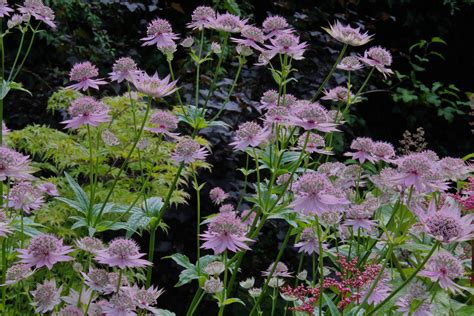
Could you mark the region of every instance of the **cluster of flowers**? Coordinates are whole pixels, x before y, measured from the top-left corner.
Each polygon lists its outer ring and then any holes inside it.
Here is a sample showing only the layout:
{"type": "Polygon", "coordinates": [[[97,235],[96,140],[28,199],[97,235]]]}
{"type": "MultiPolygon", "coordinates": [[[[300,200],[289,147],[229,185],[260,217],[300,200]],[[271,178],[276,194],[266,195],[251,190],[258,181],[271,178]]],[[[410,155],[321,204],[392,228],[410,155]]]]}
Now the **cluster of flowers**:
{"type": "Polygon", "coordinates": [[[17,12],[8,5],[7,0],[0,0],[0,18],[4,18],[9,17],[7,21],[7,25],[9,29],[13,28],[20,25],[24,23],[29,23],[32,17],[38,21],[44,23],[53,29],[57,28],[54,19],[55,21],[55,15],[53,10],[44,4],[42,0],[25,0],[22,5],[18,5],[17,12]]]}

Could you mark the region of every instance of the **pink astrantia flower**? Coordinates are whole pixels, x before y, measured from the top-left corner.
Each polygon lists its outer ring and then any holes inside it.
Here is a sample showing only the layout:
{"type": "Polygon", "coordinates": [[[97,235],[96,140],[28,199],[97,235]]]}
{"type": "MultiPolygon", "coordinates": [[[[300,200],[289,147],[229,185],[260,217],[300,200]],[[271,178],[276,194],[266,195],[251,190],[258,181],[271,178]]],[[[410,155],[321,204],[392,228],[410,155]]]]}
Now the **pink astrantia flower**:
{"type": "Polygon", "coordinates": [[[330,155],[334,154],[331,151],[325,150],[325,146],[326,146],[324,137],[321,136],[317,134],[310,134],[307,141],[306,142],[307,136],[306,134],[302,134],[298,139],[298,149],[303,149],[306,143],[305,151],[311,153],[317,153],[326,155],[330,155]]]}
{"type": "Polygon", "coordinates": [[[0,237],[5,237],[9,234],[12,233],[12,230],[10,226],[8,218],[5,213],[1,210],[0,211],[0,237]]]}
{"type": "Polygon", "coordinates": [[[132,58],[128,57],[122,57],[117,59],[113,65],[112,71],[109,75],[111,81],[115,81],[119,83],[125,80],[132,83],[136,75],[140,73],[135,62],[132,58]]]}
{"type": "Polygon", "coordinates": [[[221,207],[220,205],[219,212],[233,212],[235,209],[233,205],[231,204],[223,204],[221,207]]]}
{"type": "Polygon", "coordinates": [[[324,132],[328,132],[337,131],[336,127],[337,124],[329,122],[328,114],[326,109],[318,103],[315,103],[307,101],[300,101],[292,107],[291,112],[291,121],[294,125],[299,126],[307,130],[311,130],[315,129],[324,132]]]}
{"type": "Polygon", "coordinates": [[[9,20],[7,22],[7,27],[10,29],[20,25],[25,22],[27,22],[30,20],[30,16],[29,15],[17,14],[13,14],[9,20]]]}
{"type": "Polygon", "coordinates": [[[32,16],[39,21],[43,22],[49,26],[53,29],[56,29],[56,24],[54,23],[55,15],[53,10],[44,4],[42,0],[25,0],[23,4],[18,8],[19,12],[26,16],[32,16]]]}
{"type": "Polygon", "coordinates": [[[269,132],[258,124],[254,122],[247,122],[240,124],[238,129],[235,133],[234,142],[229,144],[238,150],[244,150],[249,147],[256,147],[260,145],[264,141],[268,138],[269,132]]]}
{"type": "Polygon", "coordinates": [[[247,19],[242,20],[237,16],[229,13],[221,14],[218,13],[216,18],[212,21],[210,27],[218,31],[229,33],[237,33],[241,31],[247,23],[247,19]]]}
{"type": "MultiPolygon", "coordinates": [[[[83,316],[84,314],[83,310],[75,305],[66,305],[61,309],[57,315],[64,316],[83,316]]],[[[91,306],[94,306],[94,303],[91,303],[89,307],[89,311],[92,311],[91,306]]],[[[91,315],[95,315],[97,314],[93,314],[91,315]]]]}
{"type": "Polygon", "coordinates": [[[344,205],[349,203],[349,201],[337,191],[327,177],[322,174],[314,172],[307,172],[302,175],[295,183],[292,189],[295,195],[295,199],[291,205],[296,211],[301,212],[306,215],[310,214],[318,215],[323,212],[341,207],[344,205]]]}
{"type": "Polygon", "coordinates": [[[264,123],[269,129],[272,124],[287,124],[290,120],[289,116],[290,112],[290,111],[287,107],[281,106],[272,106],[267,109],[267,113],[265,115],[264,123]]]}
{"type": "Polygon", "coordinates": [[[29,164],[30,161],[28,156],[25,156],[9,148],[4,147],[0,147],[0,181],[4,181],[8,178],[12,178],[18,180],[25,180],[32,179],[31,173],[35,172],[34,171],[29,164]]]}
{"type": "MultiPolygon", "coordinates": [[[[302,231],[301,236],[301,240],[293,246],[297,248],[299,248],[298,252],[304,252],[310,255],[314,253],[318,254],[319,256],[319,242],[317,234],[314,228],[311,227],[307,227],[302,231]]],[[[327,250],[327,245],[323,243],[322,242],[322,246],[323,250],[327,250]]]]}
{"type": "Polygon", "coordinates": [[[266,58],[270,60],[278,54],[283,54],[288,56],[296,60],[300,60],[304,58],[303,54],[308,43],[304,42],[300,43],[300,39],[298,36],[291,34],[283,33],[278,35],[274,38],[270,38],[270,45],[266,45],[267,51],[265,52],[266,58]]]}
{"type": "Polygon", "coordinates": [[[350,100],[351,104],[357,103],[359,100],[355,98],[355,95],[351,93],[348,92],[350,91],[345,87],[339,86],[332,89],[323,91],[324,96],[320,99],[324,100],[328,100],[336,102],[342,102],[346,103],[349,102],[349,94],[350,94],[350,100]]]}
{"type": "Polygon", "coordinates": [[[366,199],[363,203],[359,204],[351,204],[345,213],[346,219],[344,223],[345,226],[351,226],[355,232],[360,229],[370,231],[375,224],[376,226],[376,221],[372,220],[371,219],[379,206],[375,199],[366,199]]]}
{"type": "Polygon", "coordinates": [[[35,308],[36,313],[44,314],[54,309],[54,307],[60,303],[60,294],[62,290],[62,285],[58,288],[56,287],[56,283],[54,279],[50,280],[46,280],[41,284],[37,284],[36,289],[30,292],[32,296],[33,302],[31,303],[35,308]]]}
{"type": "Polygon", "coordinates": [[[15,284],[21,281],[26,279],[32,275],[33,275],[36,270],[32,270],[28,265],[24,264],[15,264],[8,268],[6,272],[6,276],[5,285],[10,285],[15,284]]]}
{"type": "Polygon", "coordinates": [[[122,289],[131,297],[135,304],[139,309],[144,309],[149,311],[155,315],[159,315],[159,310],[152,306],[157,304],[157,299],[163,294],[164,290],[162,289],[158,290],[158,288],[151,287],[147,289],[145,287],[139,288],[136,284],[131,287],[126,287],[122,289]]]}
{"type": "Polygon", "coordinates": [[[229,196],[223,189],[219,187],[216,187],[209,191],[209,193],[210,199],[216,204],[221,204],[224,200],[228,198],[229,196]]]}
{"type": "Polygon", "coordinates": [[[200,248],[208,249],[212,249],[216,255],[228,250],[232,252],[237,252],[243,250],[250,250],[250,249],[246,242],[253,242],[253,240],[248,238],[245,235],[247,229],[235,212],[219,212],[215,217],[211,218],[207,231],[203,234],[201,234],[201,238],[205,241],[200,248]]]}
{"type": "Polygon", "coordinates": [[[69,290],[69,294],[60,298],[67,304],[77,306],[77,305],[85,307],[90,303],[88,302],[93,302],[96,297],[96,296],[91,288],[87,288],[79,290],[82,292],[79,292],[71,288],[69,290]]]}
{"type": "Polygon", "coordinates": [[[158,110],[152,114],[149,121],[151,126],[144,129],[157,134],[162,134],[167,135],[171,137],[175,137],[179,134],[170,132],[178,128],[178,119],[173,113],[168,111],[158,110]]]}
{"type": "Polygon", "coordinates": [[[216,13],[213,8],[212,8],[208,6],[199,6],[192,12],[191,22],[187,24],[187,27],[195,30],[198,29],[198,30],[207,29],[211,27],[212,26],[212,22],[214,21],[216,17],[216,13]]]}
{"type": "Polygon", "coordinates": [[[72,103],[69,109],[69,114],[73,117],[60,123],[66,124],[65,128],[76,129],[84,125],[97,126],[101,123],[109,122],[111,118],[108,113],[109,113],[109,108],[103,103],[93,98],[94,97],[85,96],[77,99],[72,103]]]}
{"type": "Polygon", "coordinates": [[[170,81],[170,77],[169,75],[162,79],[159,78],[158,74],[155,73],[152,77],[145,73],[140,73],[134,78],[133,83],[138,91],[152,97],[161,98],[169,95],[175,92],[177,89],[176,85],[177,81],[170,81]]]}
{"type": "Polygon", "coordinates": [[[378,142],[374,142],[371,154],[378,160],[389,162],[395,157],[395,151],[393,145],[389,143],[380,141],[376,141],[378,142]]]}
{"type": "Polygon", "coordinates": [[[159,48],[175,46],[175,42],[173,42],[179,38],[172,30],[171,24],[167,20],[159,18],[157,18],[149,23],[147,27],[147,36],[141,39],[144,43],[141,46],[150,46],[155,45],[159,48]]]}
{"type": "Polygon", "coordinates": [[[403,316],[433,316],[432,309],[430,302],[429,292],[423,283],[418,281],[416,281],[411,283],[408,287],[407,293],[403,296],[398,299],[395,304],[398,308],[397,307],[397,312],[402,313],[403,316]],[[413,308],[416,307],[416,309],[413,308]]]}
{"type": "Polygon", "coordinates": [[[148,266],[153,264],[147,260],[141,259],[145,254],[139,252],[139,248],[137,244],[133,240],[122,238],[116,238],[109,244],[108,248],[97,252],[95,259],[100,263],[108,265],[112,267],[116,266],[122,269],[129,267],[131,268],[136,267],[143,267],[148,266]]]}
{"type": "Polygon", "coordinates": [[[262,30],[257,27],[248,25],[245,25],[241,31],[241,36],[244,38],[231,38],[233,42],[237,43],[237,44],[252,48],[259,51],[262,49],[259,45],[263,44],[265,40],[265,36],[262,30]]]}
{"type": "Polygon", "coordinates": [[[97,292],[105,294],[109,294],[115,291],[117,286],[116,281],[113,285],[113,275],[107,271],[102,269],[96,269],[90,268],[88,273],[81,272],[82,277],[83,276],[85,284],[92,289],[97,292]]]}
{"type": "Polygon", "coordinates": [[[474,166],[470,164],[466,164],[466,163],[463,159],[459,158],[445,157],[438,161],[437,165],[439,171],[442,175],[442,178],[448,180],[454,180],[454,181],[466,179],[470,173],[474,172],[474,166]]]}
{"type": "Polygon", "coordinates": [[[105,246],[103,242],[99,239],[94,237],[90,237],[88,236],[80,239],[76,241],[76,246],[80,249],[87,252],[95,254],[100,251],[104,250],[105,246]]]}
{"type": "Polygon", "coordinates": [[[10,15],[11,12],[14,12],[14,10],[9,7],[7,1],[8,0],[0,0],[0,18],[3,18],[10,15]]]}
{"type": "Polygon", "coordinates": [[[425,209],[418,205],[415,208],[415,212],[424,228],[427,233],[443,243],[447,243],[467,241],[474,238],[474,214],[468,214],[461,217],[461,211],[458,204],[447,201],[438,209],[434,198],[430,203],[427,209],[425,209]]]}
{"type": "Polygon", "coordinates": [[[365,137],[358,137],[352,141],[350,148],[356,152],[345,153],[344,156],[352,157],[353,160],[358,160],[362,165],[366,160],[370,162],[375,163],[378,159],[371,154],[374,150],[374,143],[372,139],[365,137]]]}
{"type": "Polygon", "coordinates": [[[429,278],[432,282],[437,282],[442,289],[451,291],[455,294],[463,292],[466,288],[456,284],[455,279],[462,278],[465,270],[461,261],[445,250],[442,249],[430,258],[422,271],[417,275],[429,278]]]}
{"type": "Polygon", "coordinates": [[[137,307],[135,302],[128,292],[122,291],[113,295],[107,303],[102,306],[102,313],[106,316],[133,316],[137,315],[135,312],[137,307]]]}
{"type": "Polygon", "coordinates": [[[260,99],[260,101],[261,105],[260,105],[259,109],[263,110],[265,109],[274,108],[278,106],[282,106],[288,108],[294,105],[297,101],[296,97],[290,94],[281,95],[280,98],[277,91],[272,89],[273,90],[268,90],[264,93],[260,99]]]}
{"type": "Polygon", "coordinates": [[[349,25],[343,25],[337,20],[335,23],[329,26],[329,28],[323,28],[327,33],[340,42],[352,46],[361,46],[366,44],[372,39],[372,35],[368,35],[368,32],[362,33],[359,28],[353,28],[349,25]]]}
{"type": "Polygon", "coordinates": [[[59,262],[70,261],[74,259],[66,254],[73,251],[72,247],[63,245],[63,241],[55,236],[50,234],[42,234],[32,238],[27,249],[18,249],[20,261],[30,267],[42,268],[40,267],[46,266],[50,271],[54,265],[59,262]]]}
{"type": "Polygon", "coordinates": [[[199,143],[192,139],[187,137],[183,137],[177,143],[173,152],[171,156],[174,161],[178,163],[183,163],[187,164],[195,162],[197,160],[205,160],[209,153],[203,146],[202,148],[199,143]]]}
{"type": "Polygon", "coordinates": [[[101,134],[101,138],[105,145],[108,146],[116,146],[120,144],[120,142],[116,135],[108,129],[104,129],[101,134]]]}
{"type": "Polygon", "coordinates": [[[367,296],[369,292],[372,285],[371,283],[366,284],[360,294],[363,299],[367,297],[367,303],[370,305],[376,305],[380,303],[386,299],[390,295],[392,290],[388,283],[390,280],[389,276],[385,273],[378,281],[373,290],[368,297],[367,296]]]}
{"type": "Polygon", "coordinates": [[[370,67],[374,67],[385,76],[393,74],[392,70],[388,68],[392,63],[392,57],[390,53],[387,49],[377,46],[371,48],[364,52],[364,56],[359,58],[362,62],[370,67]]]}
{"type": "Polygon", "coordinates": [[[348,71],[354,71],[359,70],[363,68],[363,66],[360,62],[359,58],[358,58],[354,56],[347,56],[346,58],[345,56],[337,66],[337,69],[348,71]]]}
{"type": "Polygon", "coordinates": [[[99,85],[107,84],[108,83],[101,79],[93,79],[99,75],[97,67],[90,62],[86,61],[81,63],[76,63],[73,67],[70,72],[70,80],[78,83],[68,86],[67,88],[85,91],[89,88],[93,88],[94,89],[99,90],[99,85]]]}
{"type": "Polygon", "coordinates": [[[28,214],[32,211],[40,209],[44,203],[43,191],[37,187],[28,182],[19,182],[11,188],[9,194],[8,205],[16,210],[20,210],[28,214]]]}
{"type": "Polygon", "coordinates": [[[50,182],[46,182],[44,183],[40,183],[42,184],[38,185],[38,189],[39,189],[44,193],[45,193],[50,196],[54,197],[59,196],[59,193],[55,184],[50,182]]]}
{"type": "Polygon", "coordinates": [[[265,19],[262,24],[263,30],[266,35],[266,39],[271,38],[281,34],[291,34],[293,31],[284,17],[278,16],[270,16],[265,19]]]}
{"type": "Polygon", "coordinates": [[[288,278],[293,277],[287,266],[287,265],[282,262],[279,261],[279,262],[270,264],[266,271],[262,271],[262,276],[268,277],[271,274],[273,278],[274,277],[279,277],[288,278]],[[271,273],[272,270],[274,270],[272,275],[271,273]],[[275,269],[273,269],[273,268],[275,264],[275,269]]]}

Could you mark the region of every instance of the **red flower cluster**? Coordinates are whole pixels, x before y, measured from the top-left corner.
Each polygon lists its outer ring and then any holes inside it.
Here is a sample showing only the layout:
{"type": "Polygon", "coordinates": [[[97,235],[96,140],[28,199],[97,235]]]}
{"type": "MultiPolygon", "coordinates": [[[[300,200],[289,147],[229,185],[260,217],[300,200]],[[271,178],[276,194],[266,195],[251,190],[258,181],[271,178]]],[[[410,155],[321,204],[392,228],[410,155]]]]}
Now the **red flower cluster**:
{"type": "Polygon", "coordinates": [[[465,185],[463,189],[461,189],[458,193],[450,195],[462,206],[462,207],[464,211],[474,211],[474,178],[470,177],[467,178],[468,181],[465,185]]]}
{"type": "MultiPolygon", "coordinates": [[[[323,280],[323,289],[329,289],[338,294],[340,300],[337,305],[340,310],[344,309],[347,305],[354,301],[358,301],[360,296],[359,290],[374,280],[380,271],[380,265],[367,265],[363,270],[357,267],[358,257],[355,257],[352,261],[348,262],[345,257],[340,255],[337,262],[340,264],[341,271],[336,273],[337,279],[328,277],[323,280]]],[[[302,284],[297,287],[286,286],[282,288],[282,292],[286,295],[298,298],[303,304],[296,307],[290,307],[290,310],[300,311],[312,315],[320,296],[320,290],[319,286],[314,288],[302,284]]]]}

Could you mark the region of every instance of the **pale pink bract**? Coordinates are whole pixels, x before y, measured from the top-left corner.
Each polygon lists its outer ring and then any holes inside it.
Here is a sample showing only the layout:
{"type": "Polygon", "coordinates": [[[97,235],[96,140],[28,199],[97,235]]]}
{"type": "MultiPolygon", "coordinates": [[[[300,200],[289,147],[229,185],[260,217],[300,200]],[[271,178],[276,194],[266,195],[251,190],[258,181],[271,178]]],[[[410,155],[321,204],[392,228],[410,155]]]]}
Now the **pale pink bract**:
{"type": "Polygon", "coordinates": [[[63,245],[63,241],[55,236],[50,234],[41,234],[31,240],[27,249],[17,249],[19,254],[20,262],[25,264],[29,267],[42,268],[40,267],[46,266],[50,271],[56,263],[74,260],[67,254],[73,251],[72,247],[63,245]]]}
{"type": "Polygon", "coordinates": [[[90,62],[86,61],[81,63],[76,63],[73,67],[70,72],[70,81],[78,82],[67,87],[68,88],[80,91],[80,90],[85,91],[89,88],[93,88],[94,89],[99,90],[99,85],[104,85],[108,83],[101,79],[93,79],[99,75],[97,67],[90,62]]]}
{"type": "Polygon", "coordinates": [[[69,109],[69,114],[71,115],[71,119],[61,122],[62,124],[66,124],[65,128],[77,129],[83,125],[96,126],[102,123],[108,122],[112,119],[109,115],[109,108],[103,103],[93,98],[94,97],[85,96],[77,99],[72,103],[69,109]]]}
{"type": "Polygon", "coordinates": [[[147,29],[147,36],[141,39],[143,42],[142,46],[149,46],[156,45],[158,49],[173,46],[175,46],[175,41],[178,37],[172,30],[171,24],[167,20],[159,18],[157,18],[148,24],[147,29]]]}
{"type": "Polygon", "coordinates": [[[140,259],[146,254],[139,252],[139,248],[137,244],[132,240],[123,238],[117,238],[112,241],[106,249],[98,251],[96,255],[95,260],[100,263],[113,267],[119,267],[120,269],[129,268],[150,266],[152,263],[144,259],[140,259]]]}

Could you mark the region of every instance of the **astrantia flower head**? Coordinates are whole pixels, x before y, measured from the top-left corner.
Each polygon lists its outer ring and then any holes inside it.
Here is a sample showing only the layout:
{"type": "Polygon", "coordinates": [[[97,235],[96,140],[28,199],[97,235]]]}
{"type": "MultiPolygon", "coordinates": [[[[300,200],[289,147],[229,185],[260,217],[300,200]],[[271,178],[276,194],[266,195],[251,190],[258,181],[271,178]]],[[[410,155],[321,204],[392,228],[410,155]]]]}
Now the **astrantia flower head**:
{"type": "Polygon", "coordinates": [[[132,316],[136,315],[135,311],[137,307],[135,302],[128,292],[122,291],[121,292],[114,294],[107,303],[102,306],[102,313],[107,316],[132,316]]]}
{"type": "Polygon", "coordinates": [[[292,33],[292,29],[290,28],[288,23],[286,19],[284,17],[278,16],[270,16],[265,19],[262,24],[263,30],[265,33],[267,38],[270,38],[280,34],[288,34],[292,33]]]}
{"type": "Polygon", "coordinates": [[[223,286],[223,282],[218,278],[211,277],[210,279],[206,280],[202,288],[203,288],[204,292],[208,293],[209,294],[214,294],[222,292],[224,288],[223,286]]]}
{"type": "Polygon", "coordinates": [[[225,213],[223,212],[233,212],[235,209],[233,205],[231,204],[223,204],[221,207],[220,205],[219,212],[225,213]]]}
{"type": "Polygon", "coordinates": [[[51,234],[42,234],[32,238],[27,249],[18,249],[20,261],[30,267],[42,268],[40,267],[46,266],[50,271],[54,265],[59,262],[70,261],[74,259],[66,255],[74,250],[69,246],[64,246],[62,240],[51,234]]]}
{"type": "Polygon", "coordinates": [[[173,152],[171,156],[174,161],[178,163],[182,162],[186,164],[192,163],[198,160],[205,160],[209,153],[209,152],[196,141],[188,137],[183,137],[177,143],[173,152]]]}
{"type": "Polygon", "coordinates": [[[366,199],[363,203],[359,204],[352,204],[346,211],[346,219],[344,223],[345,226],[351,226],[354,232],[360,229],[370,231],[376,223],[375,221],[371,219],[379,205],[375,199],[366,199]]]}
{"type": "Polygon", "coordinates": [[[86,285],[95,291],[100,293],[109,294],[113,292],[116,288],[117,284],[112,282],[111,277],[111,273],[105,270],[101,269],[94,269],[90,268],[88,273],[81,272],[84,279],[86,285]]]}
{"type": "MultiPolygon", "coordinates": [[[[342,102],[346,103],[348,102],[349,90],[345,87],[339,86],[332,89],[323,91],[324,96],[320,99],[324,100],[328,100],[336,102],[342,102]]],[[[350,94],[350,100],[351,104],[357,103],[358,101],[359,100],[355,99],[355,95],[351,93],[350,94]]]]}
{"type": "Polygon", "coordinates": [[[33,302],[31,303],[35,308],[36,313],[44,314],[54,309],[54,307],[60,303],[60,294],[62,290],[62,285],[58,288],[56,287],[56,283],[54,279],[50,280],[46,280],[44,283],[37,285],[35,290],[30,292],[32,296],[33,302]]]}
{"type": "Polygon", "coordinates": [[[140,72],[137,67],[137,65],[133,59],[129,57],[122,57],[117,59],[113,65],[112,71],[109,75],[111,81],[115,81],[119,83],[124,80],[132,82],[135,76],[140,72]]]}
{"type": "Polygon", "coordinates": [[[256,147],[260,145],[264,141],[268,138],[269,135],[267,130],[263,129],[260,125],[254,122],[246,122],[239,125],[238,129],[235,134],[234,142],[229,144],[238,150],[244,150],[249,147],[256,147]]]}
{"type": "Polygon", "coordinates": [[[287,33],[278,34],[275,38],[270,38],[271,45],[266,45],[267,50],[266,55],[269,60],[278,54],[282,54],[287,55],[293,59],[298,60],[303,59],[303,54],[307,46],[307,42],[300,42],[300,38],[295,35],[287,33]]]}
{"type": "MultiPolygon", "coordinates": [[[[297,248],[299,248],[298,252],[304,252],[310,255],[314,253],[318,254],[319,256],[319,242],[317,234],[314,228],[310,227],[308,227],[303,230],[301,234],[301,238],[300,242],[296,243],[294,246],[297,248]]],[[[323,243],[322,246],[324,250],[327,250],[327,245],[323,243]]]]}
{"type": "Polygon", "coordinates": [[[152,286],[147,289],[145,287],[139,288],[136,284],[131,287],[127,287],[123,290],[127,292],[132,299],[137,307],[141,309],[145,309],[156,315],[160,314],[157,308],[152,307],[157,304],[157,299],[163,294],[164,290],[156,288],[152,286]]]}
{"type": "Polygon", "coordinates": [[[218,31],[230,33],[235,33],[239,32],[243,29],[247,22],[247,19],[243,20],[242,20],[237,16],[229,13],[221,14],[218,13],[216,18],[212,21],[210,27],[218,31]]]}
{"type": "Polygon", "coordinates": [[[88,88],[99,89],[99,85],[103,85],[107,83],[101,79],[92,79],[98,76],[98,70],[96,66],[91,63],[87,61],[88,62],[76,63],[71,70],[69,76],[70,76],[70,80],[78,83],[71,85],[67,87],[75,90],[79,90],[86,91],[88,88]]]}
{"type": "Polygon", "coordinates": [[[7,0],[0,0],[0,18],[3,18],[10,15],[11,12],[14,12],[14,10],[8,6],[7,0]]]}
{"type": "Polygon", "coordinates": [[[134,77],[133,83],[138,91],[152,97],[161,98],[169,95],[173,93],[177,90],[176,83],[178,81],[170,81],[170,77],[169,75],[162,79],[159,78],[158,74],[155,73],[153,76],[149,76],[149,75],[143,72],[134,77]]]}
{"type": "Polygon", "coordinates": [[[97,238],[88,236],[80,239],[76,241],[76,244],[78,248],[84,251],[91,253],[97,253],[97,252],[105,249],[105,246],[101,240],[97,238]]]}
{"type": "Polygon", "coordinates": [[[216,13],[213,8],[212,8],[208,6],[199,6],[192,12],[191,22],[187,24],[188,29],[189,28],[201,30],[210,28],[212,25],[212,23],[216,17],[216,13]]]}
{"type": "Polygon", "coordinates": [[[240,45],[242,45],[246,47],[250,47],[257,50],[261,50],[262,48],[257,44],[261,44],[265,41],[265,36],[262,30],[257,27],[249,25],[245,25],[241,31],[241,36],[244,38],[232,38],[232,41],[240,45]]]}
{"type": "Polygon", "coordinates": [[[178,134],[170,132],[178,128],[178,119],[173,113],[168,111],[158,110],[152,114],[149,121],[151,126],[149,127],[145,127],[145,129],[151,132],[158,134],[164,134],[175,138],[178,134]]]}
{"type": "Polygon", "coordinates": [[[0,211],[0,237],[6,237],[8,233],[9,234],[12,233],[12,230],[9,223],[9,220],[6,214],[1,210],[0,211]]]}
{"type": "Polygon", "coordinates": [[[320,131],[325,132],[337,131],[336,127],[335,129],[336,124],[330,122],[327,114],[327,110],[317,102],[315,103],[307,101],[300,101],[292,107],[291,114],[291,121],[294,125],[299,126],[307,130],[311,130],[315,129],[320,131]]]}
{"type": "Polygon", "coordinates": [[[33,173],[33,169],[30,167],[29,162],[28,156],[25,156],[9,148],[4,147],[0,147],[0,181],[3,181],[7,179],[7,177],[19,180],[25,180],[34,178],[29,174],[33,173]]]}
{"type": "Polygon", "coordinates": [[[418,206],[415,207],[415,212],[424,228],[427,233],[443,243],[459,242],[474,239],[474,226],[473,222],[474,218],[474,214],[468,214],[461,217],[461,211],[458,204],[451,201],[447,201],[438,209],[433,198],[426,210],[422,207],[418,206]]]}
{"type": "Polygon", "coordinates": [[[255,283],[255,278],[253,277],[249,278],[246,279],[246,280],[239,282],[239,284],[242,288],[247,289],[249,289],[253,287],[255,283]]]}
{"type": "Polygon", "coordinates": [[[386,270],[378,281],[372,291],[370,291],[373,284],[367,282],[363,287],[363,289],[360,294],[363,299],[367,299],[367,303],[370,305],[376,305],[380,303],[386,299],[390,294],[392,290],[388,283],[390,279],[388,274],[386,270]],[[369,292],[371,292],[369,296],[369,292]]]}
{"type": "Polygon", "coordinates": [[[380,141],[378,141],[373,143],[372,155],[378,160],[388,162],[392,161],[390,160],[395,157],[395,151],[393,145],[389,143],[380,141]]]}
{"type": "Polygon", "coordinates": [[[225,271],[225,264],[219,261],[213,261],[206,265],[205,269],[204,267],[204,272],[209,275],[215,276],[217,277],[218,276],[225,271]]]}
{"type": "Polygon", "coordinates": [[[34,273],[35,271],[31,269],[28,265],[24,264],[15,264],[7,269],[6,276],[5,284],[8,285],[14,284],[18,282],[26,279],[34,273]]]}
{"type": "Polygon", "coordinates": [[[466,163],[463,159],[459,158],[445,157],[440,160],[437,164],[443,179],[450,180],[454,180],[454,181],[466,179],[470,173],[474,172],[474,167],[466,163]]]}
{"type": "Polygon", "coordinates": [[[344,155],[347,156],[352,157],[352,159],[357,160],[362,164],[367,160],[373,163],[379,160],[371,154],[374,150],[374,143],[372,139],[367,137],[358,137],[352,141],[350,148],[356,152],[345,153],[344,155]]]}
{"type": "Polygon", "coordinates": [[[211,50],[213,53],[218,55],[222,53],[222,49],[220,44],[216,42],[212,42],[211,45],[211,50]]]}
{"type": "MultiPolygon", "coordinates": [[[[272,277],[293,277],[291,272],[289,272],[287,265],[282,262],[278,261],[280,262],[277,262],[275,268],[273,272],[272,277]]],[[[262,272],[262,276],[266,276],[266,277],[270,276],[272,270],[275,263],[273,263],[269,265],[268,269],[262,272]]]]}
{"type": "Polygon", "coordinates": [[[201,247],[205,249],[212,249],[216,255],[228,250],[232,252],[237,252],[243,250],[251,250],[246,243],[254,241],[245,236],[246,230],[245,226],[235,212],[220,212],[210,220],[207,231],[203,234],[201,234],[201,238],[205,241],[201,247]]]}
{"type": "Polygon", "coordinates": [[[462,262],[457,258],[445,250],[441,250],[431,257],[428,261],[424,268],[419,274],[419,276],[424,276],[430,279],[434,282],[437,282],[441,288],[445,290],[449,290],[456,294],[457,293],[461,293],[465,288],[455,283],[455,279],[462,278],[464,274],[464,268],[462,262]]]}
{"type": "Polygon", "coordinates": [[[50,196],[54,197],[59,196],[59,193],[57,188],[55,184],[50,182],[45,182],[38,185],[38,189],[50,196]]]}
{"type": "Polygon", "coordinates": [[[295,193],[295,198],[291,206],[297,211],[306,214],[314,214],[318,215],[325,211],[338,208],[350,202],[338,192],[335,189],[332,184],[326,176],[320,173],[312,172],[307,172],[300,177],[295,183],[291,190],[295,193]]]}
{"type": "Polygon", "coordinates": [[[19,6],[19,12],[25,15],[32,16],[39,21],[43,22],[49,26],[53,29],[56,29],[56,24],[54,23],[55,15],[53,10],[44,4],[42,0],[25,0],[23,5],[19,6]]]}
{"type": "Polygon", "coordinates": [[[75,305],[75,306],[79,305],[86,306],[89,304],[89,300],[91,303],[96,297],[91,288],[81,289],[80,292],[77,291],[72,288],[69,289],[69,294],[66,296],[61,297],[64,302],[70,305],[75,305]]]}
{"type": "Polygon", "coordinates": [[[186,37],[186,38],[182,40],[181,45],[182,47],[187,48],[191,48],[194,43],[194,38],[190,36],[186,37]]]}
{"type": "Polygon", "coordinates": [[[101,138],[105,145],[108,146],[116,146],[120,144],[120,142],[116,135],[108,129],[104,129],[101,134],[101,138]]]}
{"type": "Polygon", "coordinates": [[[67,305],[61,309],[57,315],[64,316],[83,316],[84,314],[83,310],[80,308],[74,305],[67,305]]]}
{"type": "Polygon", "coordinates": [[[398,299],[395,304],[398,307],[396,312],[400,312],[404,316],[432,316],[432,306],[431,306],[428,294],[429,292],[426,287],[421,281],[416,281],[411,283],[408,287],[406,295],[403,296],[398,299]]]}
{"type": "Polygon", "coordinates": [[[352,46],[361,46],[366,44],[372,39],[372,35],[368,35],[368,32],[362,33],[359,28],[353,28],[349,25],[342,25],[338,20],[334,24],[329,26],[329,28],[323,28],[327,33],[340,42],[352,46]]]}
{"type": "Polygon", "coordinates": [[[325,150],[325,141],[323,137],[317,134],[314,134],[310,133],[309,138],[306,134],[302,134],[298,139],[298,148],[302,150],[306,143],[305,151],[311,153],[316,153],[328,155],[332,154],[332,152],[327,150],[325,150]],[[308,138],[307,142],[306,140],[308,138]]]}
{"type": "Polygon", "coordinates": [[[374,67],[385,76],[393,74],[393,71],[388,68],[392,63],[392,56],[388,50],[379,46],[375,46],[377,47],[372,47],[368,50],[364,52],[364,56],[359,58],[363,63],[371,67],[374,67]]]}
{"type": "Polygon", "coordinates": [[[337,69],[348,71],[355,71],[363,68],[363,66],[360,62],[359,58],[358,58],[354,56],[347,56],[346,58],[345,56],[337,66],[337,69]]]}
{"type": "Polygon", "coordinates": [[[265,91],[260,99],[261,106],[260,107],[261,109],[265,109],[271,107],[277,106],[278,98],[278,91],[277,91],[273,89],[265,91]]]}
{"type": "Polygon", "coordinates": [[[12,187],[9,193],[8,205],[16,210],[20,210],[28,214],[32,211],[40,209],[44,203],[43,191],[29,182],[20,182],[12,187]]]}
{"type": "Polygon", "coordinates": [[[156,19],[149,23],[147,27],[147,36],[141,39],[141,40],[145,42],[141,46],[148,46],[155,45],[159,48],[172,46],[176,44],[173,42],[179,38],[172,30],[171,24],[167,20],[159,18],[156,19]]]}
{"type": "Polygon", "coordinates": [[[267,109],[267,113],[265,115],[265,119],[264,121],[266,125],[270,125],[274,123],[277,124],[284,124],[289,122],[289,116],[290,110],[287,108],[283,106],[272,106],[267,109]]]}
{"type": "Polygon", "coordinates": [[[85,96],[77,99],[72,103],[69,109],[69,114],[73,117],[60,123],[66,124],[65,128],[76,129],[83,125],[97,126],[101,123],[104,123],[110,121],[109,110],[108,106],[92,97],[85,96]]]}
{"type": "Polygon", "coordinates": [[[209,191],[209,193],[210,199],[216,204],[221,204],[224,200],[228,198],[229,196],[223,189],[219,187],[216,187],[209,191]]]}
{"type": "Polygon", "coordinates": [[[121,238],[117,238],[110,242],[109,246],[105,249],[97,252],[95,259],[100,263],[108,265],[112,267],[116,266],[122,269],[129,267],[129,268],[138,267],[143,267],[151,265],[152,263],[146,260],[140,258],[144,256],[144,254],[139,252],[139,248],[135,241],[129,239],[121,238]]]}

